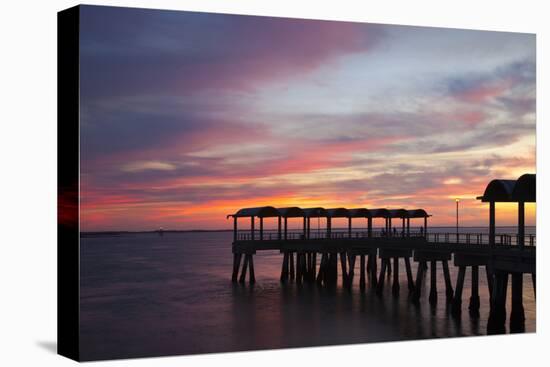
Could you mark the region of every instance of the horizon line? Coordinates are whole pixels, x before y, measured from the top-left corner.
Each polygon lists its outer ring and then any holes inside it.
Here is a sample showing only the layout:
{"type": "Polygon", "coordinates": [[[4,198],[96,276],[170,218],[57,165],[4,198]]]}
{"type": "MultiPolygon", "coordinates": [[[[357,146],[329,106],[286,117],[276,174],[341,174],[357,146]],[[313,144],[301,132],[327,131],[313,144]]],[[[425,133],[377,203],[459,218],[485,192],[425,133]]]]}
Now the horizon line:
{"type": "MultiPolygon", "coordinates": [[[[234,229],[161,229],[133,230],[106,230],[84,231],[78,232],[81,234],[88,234],[111,233],[153,233],[161,231],[164,232],[232,232],[234,229]]],[[[441,225],[439,226],[430,226],[427,228],[456,228],[456,225],[441,225]]],[[[477,225],[479,226],[459,226],[459,228],[488,228],[489,226],[477,225]]],[[[519,227],[516,225],[503,225],[499,226],[496,226],[496,228],[504,228],[519,227]]],[[[264,229],[264,231],[277,231],[277,229],[264,229]]],[[[526,225],[525,228],[532,227],[536,227],[536,225],[526,225]]],[[[347,227],[340,228],[332,228],[335,229],[340,229],[347,230],[347,227]]],[[[302,229],[288,229],[292,231],[298,231],[302,229]]],[[[260,231],[257,228],[256,231],[260,231]]],[[[365,228],[359,228],[362,229],[367,229],[365,228]]],[[[242,229],[245,231],[247,229],[242,229]]]]}

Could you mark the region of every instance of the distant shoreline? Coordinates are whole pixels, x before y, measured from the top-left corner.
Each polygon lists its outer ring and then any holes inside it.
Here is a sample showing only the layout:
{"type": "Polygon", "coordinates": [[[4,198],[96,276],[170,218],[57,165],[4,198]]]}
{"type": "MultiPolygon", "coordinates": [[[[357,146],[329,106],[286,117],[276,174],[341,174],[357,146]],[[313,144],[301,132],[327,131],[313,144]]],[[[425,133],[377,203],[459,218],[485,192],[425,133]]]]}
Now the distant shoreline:
{"type": "MultiPolygon", "coordinates": [[[[114,235],[133,234],[137,234],[158,233],[160,230],[145,230],[141,231],[100,231],[80,232],[80,236],[91,236],[114,235]]],[[[216,232],[232,232],[234,229],[201,229],[179,230],[170,230],[162,230],[162,233],[193,233],[216,232]]],[[[488,228],[488,226],[460,226],[460,228],[488,228]]],[[[429,226],[429,228],[456,228],[452,225],[447,226],[429,226]]],[[[495,228],[517,228],[517,226],[511,225],[505,226],[498,226],[495,228]]],[[[526,226],[526,228],[536,228],[535,224],[530,226],[526,226]]],[[[292,231],[297,231],[300,229],[292,229],[292,231]]],[[[270,230],[265,231],[275,231],[275,229],[270,230]]],[[[334,230],[338,230],[338,228],[334,228],[334,230]]],[[[339,228],[343,230],[347,228],[339,228]]]]}

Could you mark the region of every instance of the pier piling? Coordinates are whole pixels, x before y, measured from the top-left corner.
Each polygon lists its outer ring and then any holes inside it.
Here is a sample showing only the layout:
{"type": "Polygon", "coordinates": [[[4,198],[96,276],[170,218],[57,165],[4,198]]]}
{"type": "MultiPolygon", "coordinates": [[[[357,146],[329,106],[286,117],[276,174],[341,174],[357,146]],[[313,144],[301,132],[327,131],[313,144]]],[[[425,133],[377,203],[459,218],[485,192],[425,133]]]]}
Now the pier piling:
{"type": "Polygon", "coordinates": [[[314,282],[316,279],[316,273],[317,253],[315,252],[313,252],[312,257],[312,269],[311,282],[314,282]]]}
{"type": "Polygon", "coordinates": [[[486,271],[487,283],[490,299],[492,298],[493,286],[494,282],[494,278],[491,273],[488,265],[485,266],[486,271]]]}
{"type": "Polygon", "coordinates": [[[378,265],[376,253],[372,255],[369,255],[369,259],[371,263],[371,268],[369,273],[370,275],[370,279],[372,289],[377,287],[377,263],[378,265]]]}
{"type": "Polygon", "coordinates": [[[534,273],[530,274],[532,275],[532,280],[534,295],[536,299],[536,274],[534,273]]]}
{"type": "Polygon", "coordinates": [[[497,272],[494,274],[493,293],[491,300],[491,308],[487,328],[487,334],[501,334],[506,332],[505,324],[506,320],[506,299],[508,280],[508,273],[502,272],[497,272]]]}
{"type": "Polygon", "coordinates": [[[470,316],[476,318],[480,316],[479,310],[480,306],[479,290],[478,271],[479,268],[476,264],[471,267],[472,274],[471,272],[471,295],[469,305],[469,312],[470,316]]]}
{"type": "Polygon", "coordinates": [[[365,268],[366,267],[365,260],[365,255],[360,255],[360,289],[363,290],[364,290],[366,285],[365,268]]]}
{"type": "Polygon", "coordinates": [[[351,289],[353,283],[354,273],[355,268],[356,256],[355,254],[348,256],[349,264],[348,281],[348,285],[351,289]]]}
{"type": "Polygon", "coordinates": [[[282,283],[286,283],[288,281],[289,273],[289,256],[288,252],[284,252],[283,259],[281,274],[280,280],[282,283]]]}
{"type": "Polygon", "coordinates": [[[525,331],[525,315],[523,305],[523,273],[512,273],[512,301],[510,319],[510,333],[520,333],[525,331]]]}
{"type": "Polygon", "coordinates": [[[413,291],[414,291],[414,283],[413,279],[411,266],[409,257],[405,257],[404,259],[405,263],[407,278],[408,288],[410,292],[413,291]]]}
{"type": "Polygon", "coordinates": [[[294,260],[294,256],[293,252],[290,252],[289,255],[290,275],[290,280],[294,280],[295,278],[295,269],[294,260]]]}
{"type": "Polygon", "coordinates": [[[306,275],[306,253],[300,252],[301,253],[297,253],[297,262],[296,267],[297,265],[297,283],[300,284],[307,279],[306,275]]]}
{"type": "Polygon", "coordinates": [[[381,261],[381,267],[380,276],[378,280],[378,283],[376,287],[376,294],[381,295],[384,285],[384,280],[389,260],[385,258],[384,257],[381,261]]]}
{"type": "Polygon", "coordinates": [[[331,265],[332,263],[331,270],[331,281],[330,279],[331,284],[335,286],[337,285],[338,275],[338,253],[334,252],[336,253],[331,253],[331,265]]]}
{"type": "Polygon", "coordinates": [[[326,284],[326,279],[325,277],[327,265],[327,255],[326,253],[322,253],[320,262],[319,269],[316,280],[318,285],[322,285],[325,281],[326,284]]]}
{"type": "Polygon", "coordinates": [[[456,317],[460,317],[461,313],[462,303],[462,295],[465,275],[466,267],[464,266],[459,266],[459,270],[457,278],[457,282],[453,299],[451,310],[452,316],[456,317]]]}
{"type": "Polygon", "coordinates": [[[443,260],[442,263],[443,270],[445,282],[446,290],[446,297],[447,303],[448,303],[452,302],[454,295],[448,264],[448,260],[443,260]]]}
{"type": "Polygon", "coordinates": [[[417,304],[419,302],[421,295],[421,290],[422,282],[425,270],[426,269],[422,266],[422,262],[419,262],[417,270],[416,282],[412,298],[412,301],[417,304]]]}
{"type": "Polygon", "coordinates": [[[234,256],[233,270],[232,277],[232,282],[237,282],[238,278],[238,275],[241,261],[242,255],[241,253],[235,253],[234,256]]]}
{"type": "Polygon", "coordinates": [[[253,255],[251,254],[250,254],[246,256],[250,257],[249,258],[248,262],[249,268],[249,280],[250,284],[256,283],[255,282],[255,275],[253,259],[253,255]]]}
{"type": "MultiPolygon", "coordinates": [[[[340,252],[340,259],[342,275],[342,279],[344,286],[348,286],[349,279],[347,271],[347,267],[346,263],[347,263],[346,257],[346,253],[344,252],[340,252]]],[[[338,256],[338,254],[335,254],[335,256],[338,256]]]]}
{"type": "Polygon", "coordinates": [[[301,256],[300,264],[301,268],[302,282],[306,282],[308,279],[308,274],[307,261],[308,253],[302,253],[301,256]]]}
{"type": "Polygon", "coordinates": [[[394,259],[393,279],[392,292],[394,296],[398,296],[400,287],[399,284],[399,258],[394,256],[393,261],[394,259]]]}
{"type": "Polygon", "coordinates": [[[366,263],[366,269],[367,277],[370,277],[371,271],[371,267],[372,257],[369,253],[369,255],[365,255],[367,256],[366,263]]]}
{"type": "Polygon", "coordinates": [[[437,304],[437,281],[436,276],[437,264],[436,260],[431,260],[430,265],[430,282],[431,280],[430,289],[429,302],[432,306],[433,305],[437,304]]]}
{"type": "Polygon", "coordinates": [[[245,281],[247,270],[248,266],[249,256],[248,254],[245,254],[243,265],[239,281],[240,283],[244,283],[245,281]]]}

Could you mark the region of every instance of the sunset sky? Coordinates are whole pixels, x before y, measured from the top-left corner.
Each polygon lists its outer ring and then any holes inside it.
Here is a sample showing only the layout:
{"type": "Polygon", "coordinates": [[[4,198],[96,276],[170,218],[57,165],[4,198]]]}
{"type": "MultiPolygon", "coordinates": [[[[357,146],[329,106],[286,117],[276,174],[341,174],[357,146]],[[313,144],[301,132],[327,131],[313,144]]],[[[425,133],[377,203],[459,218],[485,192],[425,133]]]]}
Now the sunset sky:
{"type": "MultiPolygon", "coordinates": [[[[475,200],[492,178],[514,179],[525,173],[535,173],[535,35],[527,34],[180,12],[85,6],[81,8],[81,122],[81,231],[175,229],[214,229],[233,228],[225,216],[243,207],[268,205],[312,207],[425,208],[432,216],[431,225],[455,225],[455,197],[460,198],[460,225],[487,225],[488,205],[475,200]]],[[[515,225],[516,205],[497,204],[497,225],[515,225]]],[[[534,224],[534,203],[527,206],[527,224],[534,224]]]]}

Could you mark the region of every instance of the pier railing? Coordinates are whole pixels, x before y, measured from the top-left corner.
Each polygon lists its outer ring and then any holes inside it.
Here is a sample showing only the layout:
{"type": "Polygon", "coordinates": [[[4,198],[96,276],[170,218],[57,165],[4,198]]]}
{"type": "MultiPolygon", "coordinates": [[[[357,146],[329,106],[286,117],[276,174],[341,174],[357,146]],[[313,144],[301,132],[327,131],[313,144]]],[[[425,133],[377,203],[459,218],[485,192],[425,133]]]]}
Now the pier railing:
{"type": "MultiPolygon", "coordinates": [[[[263,230],[263,240],[292,240],[315,239],[349,239],[368,238],[369,234],[368,230],[353,231],[341,230],[332,231],[330,234],[325,231],[311,231],[307,236],[301,231],[296,231],[296,230],[287,232],[286,237],[283,232],[279,235],[278,230],[263,230]]],[[[395,237],[420,237],[424,235],[418,231],[410,231],[408,235],[406,233],[398,232],[388,234],[387,232],[379,230],[372,230],[370,237],[380,238],[395,237]]],[[[237,232],[237,240],[252,240],[252,232],[249,230],[245,230],[237,232]]],[[[254,232],[254,240],[260,240],[260,231],[256,230],[254,232]]]]}
{"type": "MultiPolygon", "coordinates": [[[[452,243],[467,244],[490,245],[489,234],[487,233],[427,233],[427,241],[431,243],[452,243]]],[[[495,234],[495,245],[519,245],[521,237],[517,234],[495,234]]],[[[536,246],[536,236],[532,234],[524,235],[524,246],[536,246]]]]}
{"type": "MultiPolygon", "coordinates": [[[[254,239],[250,231],[239,231],[237,234],[237,241],[261,240],[266,241],[282,240],[327,239],[347,239],[376,238],[416,238],[421,237],[426,238],[427,242],[434,243],[453,243],[464,244],[489,245],[489,233],[439,233],[435,232],[426,234],[421,231],[411,231],[408,233],[400,231],[394,232],[388,232],[381,230],[372,230],[370,236],[368,230],[352,231],[352,232],[341,230],[328,233],[325,231],[312,231],[307,235],[300,231],[290,231],[286,233],[286,238],[284,233],[279,234],[278,230],[264,230],[261,237],[259,231],[254,231],[254,239]]],[[[516,234],[496,234],[495,239],[495,245],[518,245],[520,242],[520,236],[516,234]]],[[[524,246],[536,246],[536,236],[532,234],[528,234],[524,236],[524,246]]]]}

